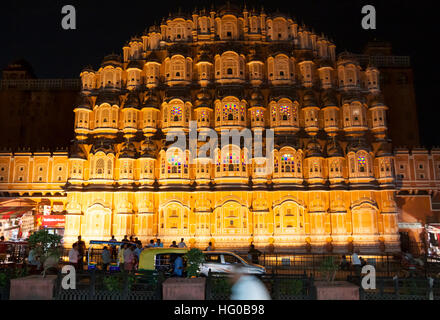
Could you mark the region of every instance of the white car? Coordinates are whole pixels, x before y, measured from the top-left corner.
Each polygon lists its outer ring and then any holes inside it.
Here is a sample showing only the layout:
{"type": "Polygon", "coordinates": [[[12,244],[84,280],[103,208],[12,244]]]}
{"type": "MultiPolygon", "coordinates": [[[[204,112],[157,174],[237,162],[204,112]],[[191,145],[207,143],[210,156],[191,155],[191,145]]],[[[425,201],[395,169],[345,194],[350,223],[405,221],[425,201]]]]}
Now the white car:
{"type": "Polygon", "coordinates": [[[266,273],[266,269],[262,266],[250,263],[245,260],[239,256],[231,252],[223,251],[204,251],[203,253],[205,257],[205,262],[201,265],[200,272],[203,276],[208,276],[209,270],[214,274],[224,273],[222,274],[232,273],[235,266],[239,265],[244,273],[256,275],[262,275],[266,273]]]}

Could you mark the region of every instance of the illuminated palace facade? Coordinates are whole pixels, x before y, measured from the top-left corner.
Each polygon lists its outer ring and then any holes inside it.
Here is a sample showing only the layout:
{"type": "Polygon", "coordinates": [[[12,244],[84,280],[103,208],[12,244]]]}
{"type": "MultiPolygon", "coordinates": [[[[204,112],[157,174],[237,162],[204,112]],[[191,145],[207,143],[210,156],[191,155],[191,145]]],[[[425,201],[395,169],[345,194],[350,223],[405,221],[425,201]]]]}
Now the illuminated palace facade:
{"type": "Polygon", "coordinates": [[[399,251],[394,158],[387,132],[387,110],[379,86],[379,71],[373,66],[362,69],[354,58],[347,53],[336,56],[335,45],[324,36],[316,34],[284,14],[268,14],[227,5],[217,10],[195,11],[192,15],[174,14],[163,20],[160,26],[152,26],[142,37],[133,37],[123,48],[123,54],[106,56],[98,70],[87,68],[81,72],[82,88],[78,102],[73,108],[75,115],[75,139],[69,152],[0,154],[0,188],[35,200],[48,194],[64,203],[66,212],[65,243],[70,244],[80,235],[87,241],[134,235],[144,241],[157,237],[167,244],[182,237],[193,245],[203,248],[211,240],[217,248],[245,248],[252,242],[261,248],[269,246],[307,252],[349,252],[357,247],[363,252],[399,251]],[[189,137],[190,121],[196,121],[198,132],[249,128],[254,136],[269,128],[274,131],[274,148],[260,157],[240,145],[219,145],[213,157],[199,157],[188,149],[180,150],[165,139],[172,132],[184,132],[189,137]],[[264,163],[273,156],[273,171],[264,172],[264,163]]]}

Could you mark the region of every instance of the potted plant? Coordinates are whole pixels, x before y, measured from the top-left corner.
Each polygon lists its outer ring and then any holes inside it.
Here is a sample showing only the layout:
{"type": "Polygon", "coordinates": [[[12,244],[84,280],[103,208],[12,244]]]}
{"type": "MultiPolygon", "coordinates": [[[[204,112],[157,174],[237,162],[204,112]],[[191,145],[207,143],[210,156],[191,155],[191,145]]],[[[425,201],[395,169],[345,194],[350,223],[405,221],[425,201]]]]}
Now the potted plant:
{"type": "Polygon", "coordinates": [[[57,275],[45,275],[49,271],[55,271],[58,267],[59,260],[61,256],[62,249],[61,244],[61,236],[49,233],[47,230],[39,230],[31,235],[28,241],[30,249],[35,251],[35,255],[38,257],[43,268],[42,276],[36,275],[12,279],[10,283],[10,300],[30,300],[43,300],[52,299],[53,295],[54,287],[57,275]]]}
{"type": "Polygon", "coordinates": [[[163,300],[205,300],[205,287],[206,279],[199,276],[200,266],[204,261],[204,256],[201,250],[196,248],[192,248],[183,257],[186,262],[186,269],[185,267],[186,278],[178,277],[172,277],[163,282],[163,300]]]}
{"type": "Polygon", "coordinates": [[[347,281],[335,281],[336,272],[339,270],[339,266],[335,260],[334,255],[325,257],[320,266],[320,270],[323,275],[323,280],[315,282],[316,294],[317,300],[359,300],[359,287],[347,281]]]}

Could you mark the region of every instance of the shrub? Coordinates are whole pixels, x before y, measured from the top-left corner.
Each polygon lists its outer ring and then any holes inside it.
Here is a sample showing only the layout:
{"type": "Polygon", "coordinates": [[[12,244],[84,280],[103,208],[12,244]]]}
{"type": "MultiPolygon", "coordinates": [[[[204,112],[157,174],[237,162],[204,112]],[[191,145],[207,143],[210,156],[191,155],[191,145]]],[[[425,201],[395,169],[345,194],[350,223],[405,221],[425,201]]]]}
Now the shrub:
{"type": "Polygon", "coordinates": [[[204,261],[204,257],[203,253],[200,249],[196,248],[193,248],[187,252],[184,256],[185,261],[186,259],[187,265],[185,270],[187,274],[188,279],[189,278],[195,277],[199,275],[200,267],[200,266],[204,261]]]}

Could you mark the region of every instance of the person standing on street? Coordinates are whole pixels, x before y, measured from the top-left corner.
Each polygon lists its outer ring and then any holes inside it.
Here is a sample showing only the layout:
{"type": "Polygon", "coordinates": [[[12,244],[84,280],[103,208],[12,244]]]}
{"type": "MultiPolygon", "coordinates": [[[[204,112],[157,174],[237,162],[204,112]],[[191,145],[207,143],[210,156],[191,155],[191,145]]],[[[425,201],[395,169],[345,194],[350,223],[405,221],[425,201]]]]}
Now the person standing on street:
{"type": "Polygon", "coordinates": [[[102,261],[103,265],[102,266],[102,270],[107,271],[107,269],[109,265],[111,262],[111,256],[110,252],[105,245],[102,252],[102,261]]]}
{"type": "Polygon", "coordinates": [[[356,276],[360,276],[361,272],[361,262],[358,255],[359,252],[357,251],[352,254],[352,265],[353,265],[355,270],[356,276]]]}
{"type": "Polygon", "coordinates": [[[254,244],[251,244],[248,252],[248,256],[250,256],[252,264],[258,264],[259,262],[259,257],[262,253],[259,250],[255,249],[255,248],[254,244]]]}
{"type": "Polygon", "coordinates": [[[75,270],[79,269],[78,268],[78,264],[79,258],[78,246],[75,242],[69,252],[69,262],[73,267],[74,265],[75,270]]]}
{"type": "Polygon", "coordinates": [[[181,241],[178,245],[179,248],[187,248],[187,246],[184,241],[184,238],[181,238],[181,241]]]}
{"type": "Polygon", "coordinates": [[[84,266],[83,265],[84,261],[84,257],[86,249],[86,246],[84,241],[82,241],[81,236],[78,236],[78,241],[76,242],[77,246],[77,249],[79,253],[78,260],[78,269],[79,271],[83,271],[84,266]]]}

